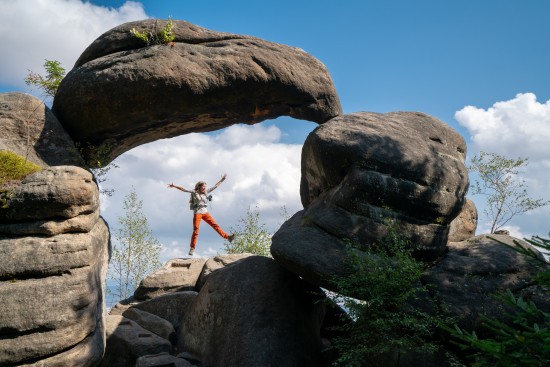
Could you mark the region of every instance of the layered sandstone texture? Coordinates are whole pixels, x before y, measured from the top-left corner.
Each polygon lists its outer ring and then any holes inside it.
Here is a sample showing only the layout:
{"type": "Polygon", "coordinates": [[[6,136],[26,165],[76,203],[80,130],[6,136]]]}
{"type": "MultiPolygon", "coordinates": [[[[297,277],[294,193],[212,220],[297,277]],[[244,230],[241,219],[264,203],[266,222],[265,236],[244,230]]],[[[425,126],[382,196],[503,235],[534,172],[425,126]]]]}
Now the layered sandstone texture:
{"type": "Polygon", "coordinates": [[[35,366],[96,366],[102,358],[105,348],[104,305],[105,279],[108,265],[109,229],[99,214],[99,191],[91,173],[80,167],[84,163],[70,138],[50,111],[40,100],[22,93],[0,93],[0,121],[4,129],[0,139],[0,148],[24,157],[44,168],[19,180],[6,182],[0,189],[3,204],[0,208],[0,323],[0,365],[35,366]]]}
{"type": "Polygon", "coordinates": [[[205,132],[223,128],[236,123],[252,124],[282,116],[287,116],[322,123],[343,112],[332,80],[325,66],[318,60],[300,49],[266,41],[255,37],[212,31],[184,21],[174,20],[175,41],[170,44],[148,45],[130,33],[131,29],[149,33],[165,26],[167,21],[150,19],[123,24],[108,31],[93,42],[84,52],[62,82],[53,103],[53,110],[73,139],[83,147],[87,161],[102,166],[129,149],[144,143],[193,132],[205,132]]]}

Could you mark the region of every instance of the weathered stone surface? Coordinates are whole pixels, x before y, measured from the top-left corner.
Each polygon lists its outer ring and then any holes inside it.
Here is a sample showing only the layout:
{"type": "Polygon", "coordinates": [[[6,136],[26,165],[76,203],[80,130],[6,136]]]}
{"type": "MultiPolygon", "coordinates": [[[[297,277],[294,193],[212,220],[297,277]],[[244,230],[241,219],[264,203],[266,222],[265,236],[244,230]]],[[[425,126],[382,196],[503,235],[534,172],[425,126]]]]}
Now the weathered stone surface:
{"type": "Polygon", "coordinates": [[[187,311],[195,300],[197,296],[197,292],[191,291],[184,291],[182,292],[177,292],[165,294],[149,300],[132,305],[130,307],[139,309],[150,313],[169,321],[174,327],[178,331],[181,325],[181,320],[183,316],[187,311]]]}
{"type": "Polygon", "coordinates": [[[16,366],[27,367],[39,367],[52,366],[75,367],[81,367],[96,366],[103,357],[105,350],[105,332],[103,322],[101,322],[93,333],[81,342],[68,350],[48,358],[45,358],[33,363],[26,364],[19,364],[16,366]]]}
{"type": "MultiPolygon", "coordinates": [[[[69,134],[83,146],[100,147],[99,151],[105,156],[104,164],[133,147],[156,140],[194,132],[205,132],[223,128],[236,123],[252,124],[284,115],[322,123],[341,113],[341,107],[331,77],[322,63],[302,50],[253,37],[212,31],[180,20],[174,20],[175,41],[173,45],[156,45],[148,47],[130,33],[130,29],[151,30],[156,23],[162,28],[167,21],[151,19],[123,24],[103,34],[88,47],[60,85],[53,104],[53,110],[69,134]]],[[[87,150],[87,159],[92,157],[87,150]]]]}
{"type": "Polygon", "coordinates": [[[88,171],[75,166],[56,166],[43,169],[24,178],[21,183],[12,187],[5,207],[0,209],[0,230],[5,230],[5,233],[26,234],[32,233],[41,234],[56,234],[61,232],[78,228],[84,231],[88,231],[97,223],[99,208],[99,193],[97,185],[93,180],[92,174],[88,171]],[[74,220],[68,223],[62,223],[65,218],[74,220]],[[73,219],[80,216],[80,219],[73,219]]]}
{"type": "Polygon", "coordinates": [[[160,353],[160,354],[144,356],[140,357],[137,359],[135,367],[190,367],[195,366],[184,359],[173,356],[167,353],[160,353]]]}
{"type": "Polygon", "coordinates": [[[100,366],[105,367],[121,367],[134,366],[138,358],[142,356],[163,353],[169,353],[171,350],[171,344],[165,339],[160,337],[149,331],[144,329],[135,322],[122,316],[114,315],[108,315],[106,318],[106,326],[107,344],[105,354],[100,366]]]}
{"type": "Polygon", "coordinates": [[[171,259],[163,267],[141,281],[140,284],[134,293],[135,300],[144,300],[154,298],[160,295],[172,292],[194,290],[199,276],[206,261],[205,259],[171,259]]]}
{"type": "Polygon", "coordinates": [[[82,214],[72,218],[55,218],[40,220],[20,222],[0,222],[0,234],[13,235],[53,235],[65,233],[84,232],[89,232],[99,219],[99,209],[89,214],[82,214]]]}
{"type": "Polygon", "coordinates": [[[324,313],[324,302],[315,302],[319,299],[314,297],[312,288],[269,258],[258,256],[251,256],[212,273],[199,293],[193,305],[186,311],[179,335],[178,350],[189,353],[197,358],[203,366],[319,366],[321,349],[320,329],[324,313]]]}
{"type": "Polygon", "coordinates": [[[207,260],[201,272],[198,280],[196,284],[196,289],[199,290],[204,284],[211,273],[217,270],[225,267],[235,262],[243,259],[253,255],[249,253],[242,253],[240,254],[225,254],[216,256],[207,260]]]}
{"type": "Polygon", "coordinates": [[[15,153],[42,167],[64,165],[84,166],[84,162],[70,137],[65,131],[57,119],[47,106],[39,99],[28,94],[16,92],[0,93],[0,125],[2,129],[0,136],[0,150],[7,150],[15,153]]]}
{"type": "Polygon", "coordinates": [[[305,209],[280,228],[272,240],[271,253],[278,262],[317,285],[328,286],[327,280],[335,274],[341,274],[346,245],[352,244],[362,250],[387,235],[389,219],[404,238],[413,244],[416,257],[430,261],[441,255],[445,250],[450,222],[461,210],[468,185],[468,177],[464,163],[466,146],[462,137],[443,122],[422,113],[400,112],[381,114],[362,112],[337,117],[316,128],[307,138],[302,151],[301,197],[305,209]]]}
{"type": "Polygon", "coordinates": [[[20,364],[33,360],[48,358],[58,361],[68,358],[62,365],[72,366],[75,353],[80,355],[79,360],[86,359],[89,366],[96,364],[104,349],[102,328],[103,318],[105,277],[107,269],[109,232],[104,221],[100,219],[90,233],[63,234],[51,237],[0,238],[0,311],[0,364],[20,364]]]}
{"type": "Polygon", "coordinates": [[[134,321],[139,325],[145,329],[150,331],[163,338],[170,341],[172,343],[174,343],[176,337],[175,330],[173,326],[170,322],[155,315],[139,309],[135,308],[130,308],[121,315],[134,321]]]}
{"type": "MultiPolygon", "coordinates": [[[[476,236],[464,242],[449,243],[449,251],[436,265],[428,269],[423,279],[438,303],[442,302],[454,318],[459,326],[467,330],[479,330],[482,314],[494,317],[504,317],[502,305],[494,296],[509,289],[516,295],[522,295],[537,302],[542,310],[550,311],[550,297],[547,292],[534,286],[531,278],[549,265],[521,254],[509,247],[499,243],[495,239],[514,247],[514,240],[525,248],[533,248],[526,242],[509,236],[492,234],[476,236]]],[[[540,253],[538,258],[543,259],[540,253]]]]}
{"type": "Polygon", "coordinates": [[[420,220],[433,221],[442,216],[456,216],[464,203],[464,194],[468,186],[468,176],[464,162],[466,151],[464,139],[455,131],[443,122],[426,114],[415,112],[393,112],[385,114],[359,112],[333,118],[330,122],[317,127],[306,139],[302,154],[301,198],[305,209],[319,195],[341,184],[352,168],[356,168],[355,177],[357,201],[369,203],[374,206],[390,208],[420,220]]]}
{"type": "Polygon", "coordinates": [[[450,227],[448,239],[449,242],[458,242],[463,241],[475,236],[475,233],[477,228],[478,214],[477,209],[474,202],[467,198],[465,204],[458,216],[451,222],[450,227]]]}

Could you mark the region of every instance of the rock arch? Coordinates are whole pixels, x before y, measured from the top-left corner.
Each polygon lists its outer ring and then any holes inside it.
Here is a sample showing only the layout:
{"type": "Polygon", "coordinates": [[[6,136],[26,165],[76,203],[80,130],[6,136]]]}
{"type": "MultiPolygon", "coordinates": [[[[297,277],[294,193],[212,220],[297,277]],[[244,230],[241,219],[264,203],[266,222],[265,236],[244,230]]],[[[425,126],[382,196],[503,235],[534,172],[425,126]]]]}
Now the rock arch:
{"type": "Polygon", "coordinates": [[[174,21],[175,41],[171,44],[147,46],[130,33],[131,29],[146,31],[165,26],[166,21],[145,20],[123,24],[103,34],[88,47],[62,82],[53,103],[53,110],[69,134],[84,150],[85,158],[93,165],[104,165],[127,150],[144,143],[188,133],[212,131],[238,123],[252,124],[284,115],[321,123],[343,113],[335,87],[325,65],[299,48],[269,42],[253,37],[213,31],[179,20],[174,21]]]}

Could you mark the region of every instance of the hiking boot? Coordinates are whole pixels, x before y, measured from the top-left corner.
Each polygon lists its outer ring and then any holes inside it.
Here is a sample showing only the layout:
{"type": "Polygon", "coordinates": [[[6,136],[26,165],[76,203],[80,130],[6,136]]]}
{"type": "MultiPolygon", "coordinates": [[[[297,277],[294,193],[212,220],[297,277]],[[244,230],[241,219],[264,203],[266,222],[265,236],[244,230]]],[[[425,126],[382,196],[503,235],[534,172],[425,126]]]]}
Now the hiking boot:
{"type": "Polygon", "coordinates": [[[194,249],[192,248],[191,247],[188,254],[191,256],[193,256],[194,252],[194,249]]]}
{"type": "Polygon", "coordinates": [[[235,234],[231,234],[228,238],[228,241],[231,243],[235,238],[235,234]]]}

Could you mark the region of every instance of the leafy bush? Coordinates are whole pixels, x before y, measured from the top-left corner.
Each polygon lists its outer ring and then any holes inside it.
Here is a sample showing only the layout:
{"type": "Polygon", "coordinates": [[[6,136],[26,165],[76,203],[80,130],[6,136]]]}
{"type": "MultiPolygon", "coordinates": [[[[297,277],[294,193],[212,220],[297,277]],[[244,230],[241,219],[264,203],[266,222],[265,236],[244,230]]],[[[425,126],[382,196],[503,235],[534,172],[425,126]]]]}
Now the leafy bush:
{"type": "Polygon", "coordinates": [[[4,150],[0,150],[0,186],[7,182],[11,180],[19,180],[30,174],[41,170],[41,167],[33,163],[28,161],[23,157],[16,154],[12,152],[4,150]]]}
{"type": "Polygon", "coordinates": [[[388,235],[382,240],[374,244],[364,253],[357,252],[352,245],[349,246],[347,263],[350,275],[345,277],[335,277],[333,281],[338,291],[335,301],[340,304],[348,311],[351,320],[346,322],[344,326],[339,328],[346,336],[337,338],[333,342],[334,347],[338,350],[340,357],[335,365],[362,366],[370,358],[374,358],[388,352],[403,352],[407,351],[426,352],[433,352],[438,348],[428,340],[440,322],[437,317],[424,312],[414,305],[419,293],[423,289],[419,282],[424,265],[414,259],[408,241],[398,234],[395,227],[391,226],[388,235]],[[353,294],[355,298],[346,297],[341,294],[353,294]]]}
{"type": "Polygon", "coordinates": [[[130,29],[130,33],[148,45],[146,46],[155,45],[168,44],[173,42],[175,38],[175,35],[173,31],[174,26],[173,21],[169,19],[166,25],[161,29],[157,31],[157,21],[152,30],[143,32],[138,31],[134,28],[130,29]]]}
{"type": "MultiPolygon", "coordinates": [[[[466,352],[474,367],[535,367],[550,366],[550,314],[539,309],[533,302],[525,300],[521,297],[515,297],[509,289],[504,295],[497,296],[502,302],[507,310],[503,316],[510,322],[506,323],[502,322],[503,317],[495,318],[489,315],[483,316],[483,327],[490,331],[492,336],[480,339],[474,331],[470,332],[464,330],[455,325],[454,328],[447,327],[447,329],[455,339],[455,343],[466,352]]],[[[550,266],[534,277],[534,281],[543,287],[550,287],[550,266]]],[[[531,240],[525,239],[534,246],[550,251],[550,240],[535,236],[531,240]]],[[[533,252],[519,247],[511,247],[517,251],[546,263],[542,258],[536,256],[533,252]]]]}

